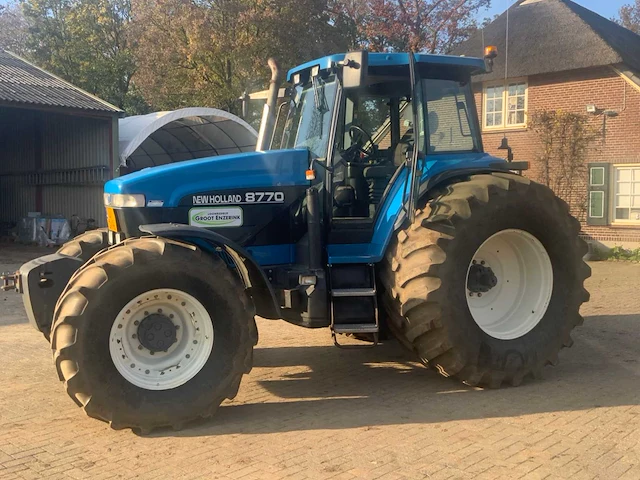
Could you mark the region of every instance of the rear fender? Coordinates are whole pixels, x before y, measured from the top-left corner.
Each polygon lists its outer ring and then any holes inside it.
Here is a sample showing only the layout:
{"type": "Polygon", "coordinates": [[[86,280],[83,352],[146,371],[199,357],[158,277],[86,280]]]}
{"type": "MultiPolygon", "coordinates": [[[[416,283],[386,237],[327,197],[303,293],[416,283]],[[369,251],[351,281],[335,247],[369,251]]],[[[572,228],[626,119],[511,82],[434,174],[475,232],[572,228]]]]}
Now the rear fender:
{"type": "Polygon", "coordinates": [[[430,178],[420,186],[419,193],[419,198],[421,199],[432,192],[437,188],[444,186],[452,181],[472,175],[492,173],[513,173],[517,171],[521,172],[529,168],[529,162],[525,161],[519,162],[495,162],[485,166],[446,170],[437,174],[430,178]]]}
{"type": "Polygon", "coordinates": [[[252,298],[256,309],[256,314],[264,318],[273,319],[281,319],[280,309],[275,292],[265,273],[247,251],[236,243],[221,235],[199,227],[179,224],[153,224],[139,226],[140,232],[193,244],[211,252],[225,252],[232,261],[249,294],[252,298]]]}

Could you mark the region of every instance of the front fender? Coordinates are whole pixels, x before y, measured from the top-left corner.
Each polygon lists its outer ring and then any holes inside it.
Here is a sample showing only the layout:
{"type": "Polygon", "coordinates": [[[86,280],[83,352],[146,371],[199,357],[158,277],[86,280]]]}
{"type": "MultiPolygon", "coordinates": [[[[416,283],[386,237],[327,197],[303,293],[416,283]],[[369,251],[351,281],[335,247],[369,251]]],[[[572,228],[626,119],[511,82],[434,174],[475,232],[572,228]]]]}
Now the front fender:
{"type": "Polygon", "coordinates": [[[194,244],[212,252],[222,249],[232,260],[248,292],[252,298],[256,309],[256,314],[264,318],[273,319],[281,319],[281,314],[279,304],[274,290],[265,273],[253,258],[250,253],[238,244],[219,234],[199,227],[180,224],[165,223],[161,224],[141,225],[139,228],[141,232],[194,244]]]}
{"type": "Polygon", "coordinates": [[[27,315],[30,324],[48,338],[53,317],[54,309],[58,299],[72,276],[84,263],[83,259],[71,257],[58,253],[54,253],[30,261],[21,266],[19,271],[20,279],[20,290],[27,315]]]}

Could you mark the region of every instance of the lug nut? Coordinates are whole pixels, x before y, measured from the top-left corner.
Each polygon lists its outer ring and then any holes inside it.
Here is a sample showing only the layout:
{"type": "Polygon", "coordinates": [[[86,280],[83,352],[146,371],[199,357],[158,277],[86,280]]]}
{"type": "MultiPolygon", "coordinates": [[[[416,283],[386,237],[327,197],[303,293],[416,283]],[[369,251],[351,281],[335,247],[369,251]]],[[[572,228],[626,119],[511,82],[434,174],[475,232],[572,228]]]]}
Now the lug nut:
{"type": "Polygon", "coordinates": [[[143,346],[141,345],[139,345],[138,348],[139,350],[143,350],[143,346]]]}
{"type": "Polygon", "coordinates": [[[485,261],[483,259],[481,262],[481,265],[485,265],[485,261]]]}
{"type": "Polygon", "coordinates": [[[135,339],[137,338],[137,335],[136,334],[132,334],[132,338],[135,339]]]}
{"type": "Polygon", "coordinates": [[[137,326],[138,326],[140,322],[137,320],[135,322],[134,320],[134,325],[137,326]]]}

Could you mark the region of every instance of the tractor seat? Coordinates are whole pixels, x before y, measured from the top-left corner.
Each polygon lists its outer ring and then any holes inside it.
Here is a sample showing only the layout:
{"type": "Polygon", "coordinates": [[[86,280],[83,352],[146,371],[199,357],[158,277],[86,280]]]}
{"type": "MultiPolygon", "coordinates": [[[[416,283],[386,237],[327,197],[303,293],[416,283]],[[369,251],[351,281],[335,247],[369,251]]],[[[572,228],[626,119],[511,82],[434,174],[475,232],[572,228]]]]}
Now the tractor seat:
{"type": "Polygon", "coordinates": [[[368,183],[369,193],[369,202],[372,204],[379,204],[381,200],[385,190],[397,167],[393,164],[387,164],[366,167],[363,172],[364,177],[368,183]]]}

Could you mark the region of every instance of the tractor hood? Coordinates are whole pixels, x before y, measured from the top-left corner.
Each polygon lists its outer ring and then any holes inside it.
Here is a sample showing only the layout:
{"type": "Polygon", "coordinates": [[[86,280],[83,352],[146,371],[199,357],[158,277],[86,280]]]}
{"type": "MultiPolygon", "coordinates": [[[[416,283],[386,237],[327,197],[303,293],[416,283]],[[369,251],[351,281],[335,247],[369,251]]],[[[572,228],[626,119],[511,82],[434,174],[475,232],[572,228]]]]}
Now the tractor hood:
{"type": "Polygon", "coordinates": [[[250,187],[281,187],[303,185],[309,185],[304,175],[309,164],[309,153],[307,149],[291,149],[218,156],[148,168],[107,182],[104,189],[105,193],[144,194],[147,206],[168,207],[178,206],[182,198],[204,192],[250,187]]]}

